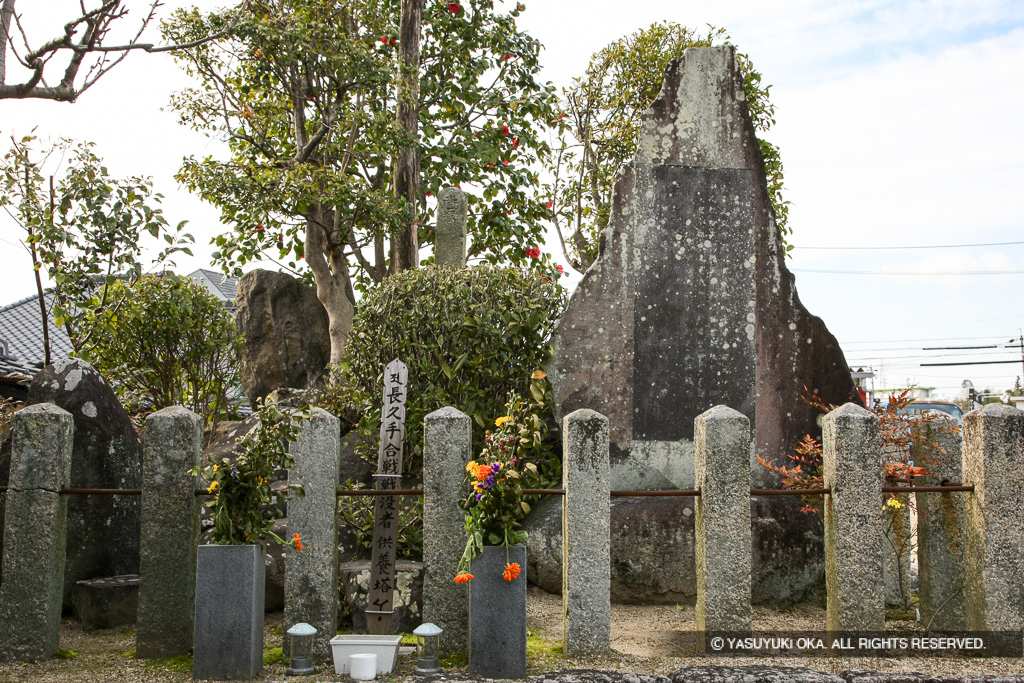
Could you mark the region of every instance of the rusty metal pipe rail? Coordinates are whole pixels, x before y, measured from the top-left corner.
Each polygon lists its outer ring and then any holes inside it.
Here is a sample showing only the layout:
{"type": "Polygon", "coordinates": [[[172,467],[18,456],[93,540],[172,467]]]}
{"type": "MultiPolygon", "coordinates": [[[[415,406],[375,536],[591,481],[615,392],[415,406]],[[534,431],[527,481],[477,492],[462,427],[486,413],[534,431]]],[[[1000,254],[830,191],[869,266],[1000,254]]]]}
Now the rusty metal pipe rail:
{"type": "MultiPolygon", "coordinates": [[[[976,488],[971,484],[951,484],[936,486],[904,486],[882,487],[882,493],[957,492],[973,492],[976,488]]],[[[611,497],[697,497],[701,495],[699,490],[616,490],[610,492],[611,497]]],[[[338,489],[337,497],[378,496],[382,495],[421,496],[425,493],[422,489],[378,490],[374,489],[338,489]]],[[[141,496],[142,490],[138,489],[64,488],[59,492],[63,495],[112,495],[141,496]]],[[[828,488],[815,488],[813,489],[751,489],[750,496],[819,495],[829,495],[832,491],[828,488]]],[[[565,489],[522,489],[522,495],[565,495],[565,489]]],[[[195,495],[212,495],[205,489],[195,489],[195,495]]],[[[0,486],[0,494],[9,491],[9,486],[0,486]]]]}

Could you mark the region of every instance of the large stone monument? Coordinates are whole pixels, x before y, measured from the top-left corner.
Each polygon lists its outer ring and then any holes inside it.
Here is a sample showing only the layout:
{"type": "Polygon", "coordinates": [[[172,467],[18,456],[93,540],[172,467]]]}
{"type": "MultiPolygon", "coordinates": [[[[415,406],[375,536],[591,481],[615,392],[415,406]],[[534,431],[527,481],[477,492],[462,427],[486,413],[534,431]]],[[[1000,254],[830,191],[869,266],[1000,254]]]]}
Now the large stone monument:
{"type": "MultiPolygon", "coordinates": [[[[848,402],[853,386],[841,349],[820,320],[803,309],[787,268],[766,185],[762,156],[747,109],[734,47],[688,49],[681,60],[670,62],[660,96],[644,114],[636,157],[622,169],[614,187],[610,224],[601,237],[600,254],[574,294],[559,325],[551,373],[560,417],[580,408],[594,409],[610,418],[612,489],[692,488],[694,417],[720,403],[740,411],[752,421],[757,453],[782,464],[789,447],[807,433],[819,433],[816,410],[800,401],[805,386],[830,403],[848,402]]],[[[755,463],[750,472],[753,481],[771,485],[775,477],[755,463]]]]}

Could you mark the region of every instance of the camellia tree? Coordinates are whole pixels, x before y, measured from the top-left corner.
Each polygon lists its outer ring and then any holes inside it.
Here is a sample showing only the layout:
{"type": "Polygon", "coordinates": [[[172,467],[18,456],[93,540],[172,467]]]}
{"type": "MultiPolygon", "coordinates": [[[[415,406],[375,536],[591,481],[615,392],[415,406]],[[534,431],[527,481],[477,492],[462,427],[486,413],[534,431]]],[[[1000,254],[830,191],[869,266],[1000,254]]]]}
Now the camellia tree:
{"type": "Polygon", "coordinates": [[[554,88],[537,82],[539,43],[515,27],[524,5],[516,4],[503,14],[488,0],[454,2],[424,1],[420,31],[412,14],[398,22],[410,0],[256,0],[242,18],[231,12],[177,11],[164,27],[167,40],[191,43],[238,20],[227,39],[176,55],[190,73],[202,80],[203,88],[180,93],[173,100],[183,122],[228,142],[229,158],[188,158],[177,177],[191,189],[221,209],[223,221],[235,229],[216,238],[216,257],[227,272],[239,274],[244,263],[269,258],[297,272],[310,271],[329,316],[333,362],[340,361],[355,308],[355,294],[420,261],[416,245],[432,243],[433,196],[445,186],[461,186],[468,198],[469,257],[485,261],[551,267],[535,248],[551,213],[537,193],[538,181],[530,166],[550,153],[539,132],[554,119],[554,88]],[[401,50],[401,40],[418,40],[420,50],[401,50]],[[415,125],[410,125],[408,108],[417,112],[415,125]]]}
{"type": "MultiPolygon", "coordinates": [[[[727,43],[729,38],[724,29],[709,26],[705,34],[671,22],[661,22],[636,32],[609,45],[593,55],[583,76],[573,80],[572,86],[564,90],[557,117],[560,124],[558,145],[546,164],[555,179],[550,189],[556,226],[566,258],[577,270],[585,270],[597,256],[599,235],[609,222],[612,187],[619,167],[634,156],[639,139],[641,115],[653,102],[661,90],[664,71],[669,61],[682,57],[685,49],[727,43]]],[[[770,86],[761,86],[762,78],[747,55],[740,53],[738,57],[747,104],[756,131],[763,135],[774,123],[774,108],[769,99],[770,86]]],[[[783,169],[777,146],[759,138],[777,225],[784,239],[787,234],[788,203],[782,199],[783,169]]]]}

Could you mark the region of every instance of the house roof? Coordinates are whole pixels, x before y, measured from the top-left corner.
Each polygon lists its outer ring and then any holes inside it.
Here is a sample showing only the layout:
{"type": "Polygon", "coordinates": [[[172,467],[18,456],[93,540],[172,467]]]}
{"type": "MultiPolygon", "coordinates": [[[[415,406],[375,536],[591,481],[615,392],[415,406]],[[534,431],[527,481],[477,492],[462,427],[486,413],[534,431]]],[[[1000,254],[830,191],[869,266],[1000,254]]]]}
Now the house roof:
{"type": "MultiPolygon", "coordinates": [[[[19,372],[33,374],[42,367],[45,356],[43,342],[42,325],[37,295],[33,295],[0,308],[0,376],[10,373],[4,371],[9,366],[19,372]]],[[[225,275],[214,270],[200,269],[185,275],[203,286],[233,312],[239,277],[225,275]]],[[[74,349],[66,330],[57,326],[52,313],[54,296],[51,290],[43,293],[48,315],[48,331],[50,340],[51,360],[67,357],[74,349]]]]}

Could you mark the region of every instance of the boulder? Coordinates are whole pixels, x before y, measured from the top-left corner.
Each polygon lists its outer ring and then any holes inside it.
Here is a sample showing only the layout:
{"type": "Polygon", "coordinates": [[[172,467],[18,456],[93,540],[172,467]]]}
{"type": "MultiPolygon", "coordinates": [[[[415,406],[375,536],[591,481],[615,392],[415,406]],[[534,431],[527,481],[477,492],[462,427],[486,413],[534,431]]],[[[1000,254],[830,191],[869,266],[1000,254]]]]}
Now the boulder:
{"type": "MultiPolygon", "coordinates": [[[[613,603],[636,604],[693,604],[696,596],[694,542],[694,499],[689,497],[622,497],[611,499],[611,599],[613,603]]],[[[792,604],[816,598],[824,565],[823,530],[821,519],[813,513],[801,511],[803,503],[790,497],[757,497],[752,500],[752,599],[754,603],[792,604]]],[[[535,505],[522,525],[529,535],[527,540],[529,581],[549,592],[562,593],[562,502],[560,497],[550,496],[535,505]]]]}
{"type": "Polygon", "coordinates": [[[137,616],[139,585],[140,577],[136,574],[78,581],[73,588],[72,593],[73,613],[87,631],[135,624],[137,616]]]}
{"type": "Polygon", "coordinates": [[[239,376],[243,391],[252,404],[281,386],[305,389],[319,386],[330,360],[331,346],[327,313],[313,288],[284,273],[256,269],[242,276],[238,282],[235,321],[245,340],[239,355],[239,376]]]}
{"type": "MultiPolygon", "coordinates": [[[[393,611],[390,634],[410,633],[422,623],[423,589],[423,563],[399,559],[395,564],[395,588],[393,602],[393,611]]],[[[358,560],[340,564],[338,574],[341,591],[341,602],[342,608],[339,612],[339,618],[343,620],[347,617],[351,622],[351,629],[357,633],[366,633],[366,617],[371,569],[371,560],[358,560]]]]}
{"type": "MultiPolygon", "coordinates": [[[[74,439],[70,481],[73,488],[140,489],[142,484],[142,443],[129,416],[104,378],[87,363],[79,359],[62,359],[45,368],[36,375],[29,389],[27,405],[50,402],[69,412],[74,418],[74,439]]],[[[67,532],[67,549],[64,588],[64,611],[72,609],[72,589],[79,580],[139,573],[140,545],[140,500],[138,496],[74,495],[68,497],[67,532]]]]}

